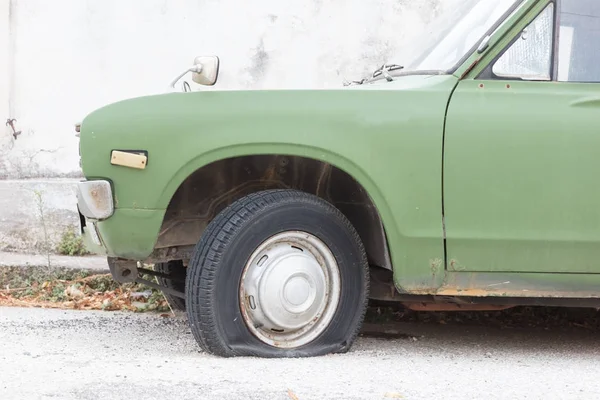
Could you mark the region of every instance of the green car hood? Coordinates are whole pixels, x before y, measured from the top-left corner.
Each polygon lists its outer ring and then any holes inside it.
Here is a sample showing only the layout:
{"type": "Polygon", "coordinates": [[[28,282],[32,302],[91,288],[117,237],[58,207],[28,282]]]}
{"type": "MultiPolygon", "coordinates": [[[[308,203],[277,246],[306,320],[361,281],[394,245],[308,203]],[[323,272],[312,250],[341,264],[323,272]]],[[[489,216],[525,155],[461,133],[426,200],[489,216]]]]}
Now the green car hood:
{"type": "MultiPolygon", "coordinates": [[[[375,83],[322,90],[212,90],[182,93],[171,93],[128,99],[105,106],[89,114],[81,123],[80,144],[83,171],[87,179],[106,178],[113,182],[117,198],[117,208],[165,209],[178,186],[190,173],[206,164],[223,158],[254,154],[289,154],[316,158],[336,165],[376,192],[378,186],[387,186],[387,178],[374,178],[378,176],[390,176],[389,168],[400,157],[407,157],[407,162],[417,157],[420,165],[429,160],[434,171],[439,170],[443,121],[447,99],[457,79],[451,75],[413,76],[401,76],[390,82],[383,80],[375,83]],[[148,155],[147,166],[143,171],[110,164],[111,150],[145,151],[148,155]],[[426,144],[432,148],[420,153],[426,144]]],[[[439,173],[435,183],[439,186],[439,173]]]]}

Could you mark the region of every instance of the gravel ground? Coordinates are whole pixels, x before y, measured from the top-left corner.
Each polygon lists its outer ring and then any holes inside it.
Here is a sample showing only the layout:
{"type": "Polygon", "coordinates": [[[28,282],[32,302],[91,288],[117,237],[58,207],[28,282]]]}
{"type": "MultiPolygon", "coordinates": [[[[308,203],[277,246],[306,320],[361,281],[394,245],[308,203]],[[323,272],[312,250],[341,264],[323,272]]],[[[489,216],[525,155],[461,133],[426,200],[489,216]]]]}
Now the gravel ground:
{"type": "Polygon", "coordinates": [[[183,317],[166,318],[153,314],[8,308],[0,308],[0,399],[166,399],[320,399],[508,399],[600,399],[600,352],[598,333],[584,329],[532,328],[504,328],[489,326],[450,325],[405,322],[386,326],[402,334],[395,338],[360,337],[350,353],[311,359],[268,360],[251,358],[221,359],[203,353],[197,348],[183,317]]]}

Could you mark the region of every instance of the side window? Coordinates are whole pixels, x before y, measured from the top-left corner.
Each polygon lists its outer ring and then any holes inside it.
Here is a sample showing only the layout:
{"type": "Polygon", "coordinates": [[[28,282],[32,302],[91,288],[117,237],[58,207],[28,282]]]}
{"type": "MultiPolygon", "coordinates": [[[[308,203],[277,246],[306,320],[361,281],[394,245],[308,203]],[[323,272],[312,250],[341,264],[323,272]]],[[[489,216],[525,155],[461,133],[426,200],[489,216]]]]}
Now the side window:
{"type": "MultiPolygon", "coordinates": [[[[502,78],[511,78],[527,80],[551,80],[554,16],[554,4],[550,3],[522,32],[515,42],[505,51],[492,67],[492,71],[495,76],[502,78]]],[[[570,0],[576,2],[580,0],[570,0]]]]}
{"type": "Polygon", "coordinates": [[[558,81],[579,82],[600,82],[600,0],[563,0],[561,4],[559,38],[558,61],[558,81]]]}

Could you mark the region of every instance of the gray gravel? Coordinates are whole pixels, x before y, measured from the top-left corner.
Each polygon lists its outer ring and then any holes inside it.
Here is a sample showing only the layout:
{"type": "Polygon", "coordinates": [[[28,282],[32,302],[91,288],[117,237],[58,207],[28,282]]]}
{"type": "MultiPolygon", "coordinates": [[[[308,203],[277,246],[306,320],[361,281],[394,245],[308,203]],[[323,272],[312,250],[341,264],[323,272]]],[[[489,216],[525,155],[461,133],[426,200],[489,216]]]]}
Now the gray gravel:
{"type": "Polygon", "coordinates": [[[268,360],[249,358],[223,359],[210,356],[199,351],[183,318],[164,318],[157,315],[143,314],[8,308],[0,308],[0,399],[225,399],[290,399],[289,390],[299,399],[431,399],[600,399],[600,348],[597,334],[592,332],[533,329],[509,329],[404,323],[393,327],[409,336],[398,339],[359,338],[349,354],[309,359],[268,360]]]}

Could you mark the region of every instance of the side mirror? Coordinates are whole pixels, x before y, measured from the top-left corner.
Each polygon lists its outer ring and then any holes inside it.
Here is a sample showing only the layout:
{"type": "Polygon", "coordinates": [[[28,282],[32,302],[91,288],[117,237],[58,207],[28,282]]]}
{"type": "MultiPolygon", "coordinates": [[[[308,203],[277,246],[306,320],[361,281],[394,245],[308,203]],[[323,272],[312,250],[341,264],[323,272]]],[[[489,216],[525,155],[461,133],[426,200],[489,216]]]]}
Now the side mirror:
{"type": "Polygon", "coordinates": [[[219,66],[219,58],[216,56],[200,56],[195,58],[194,63],[194,67],[192,70],[192,80],[196,83],[202,85],[209,86],[213,86],[216,82],[218,78],[219,66]]]}

